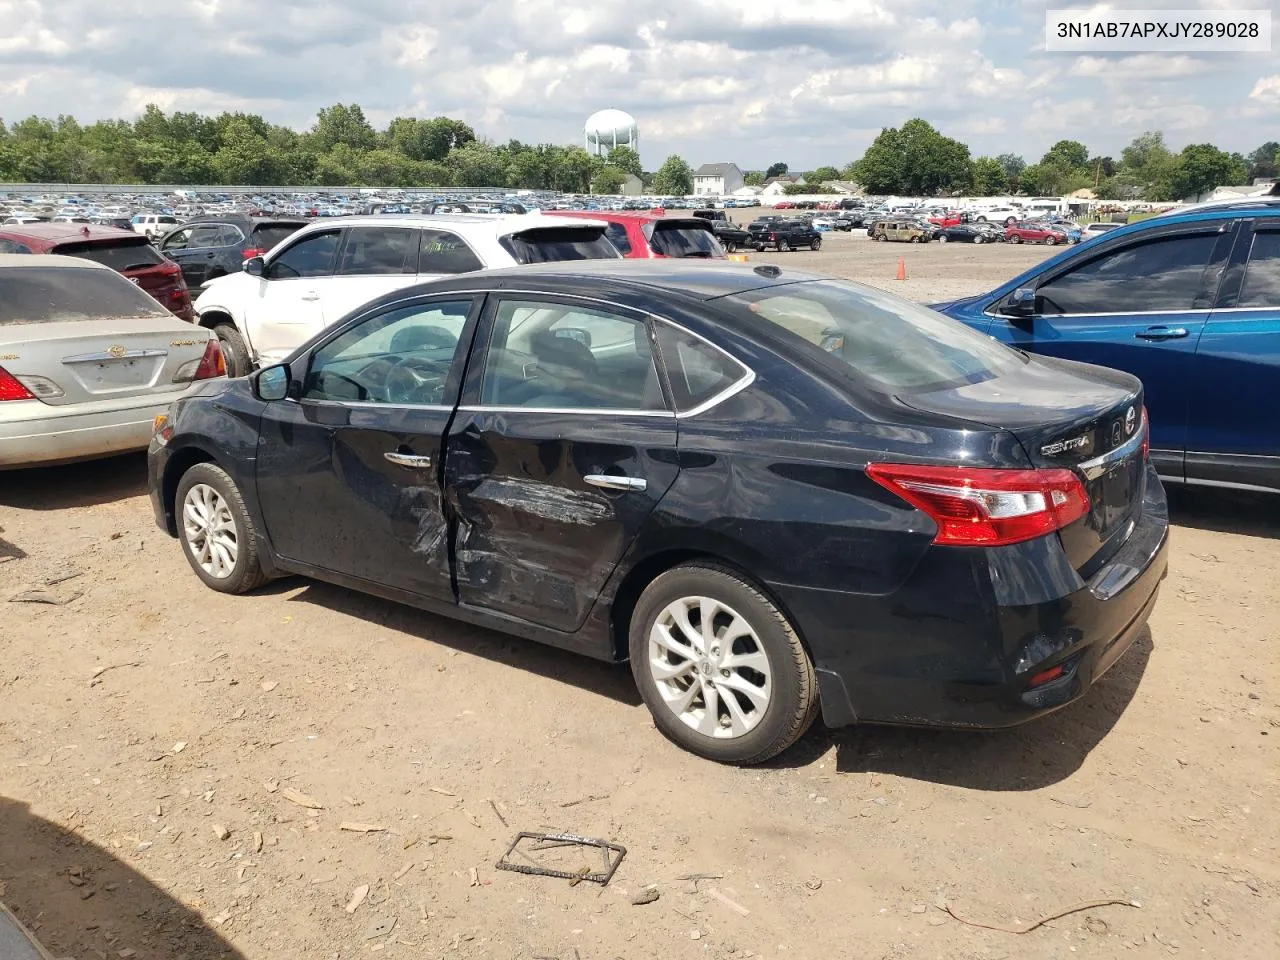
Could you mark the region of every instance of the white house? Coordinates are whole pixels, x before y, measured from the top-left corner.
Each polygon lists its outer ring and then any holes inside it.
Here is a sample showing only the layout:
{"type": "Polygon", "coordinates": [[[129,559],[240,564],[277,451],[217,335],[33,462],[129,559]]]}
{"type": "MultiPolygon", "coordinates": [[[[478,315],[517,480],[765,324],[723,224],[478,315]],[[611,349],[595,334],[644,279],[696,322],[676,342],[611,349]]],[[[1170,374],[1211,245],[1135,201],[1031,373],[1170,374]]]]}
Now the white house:
{"type": "Polygon", "coordinates": [[[734,163],[708,163],[699,167],[693,174],[694,196],[723,196],[731,194],[744,185],[744,178],[740,169],[734,163]]]}
{"type": "Polygon", "coordinates": [[[643,182],[640,177],[627,172],[626,178],[617,193],[623,196],[639,196],[643,191],[643,182]]]}

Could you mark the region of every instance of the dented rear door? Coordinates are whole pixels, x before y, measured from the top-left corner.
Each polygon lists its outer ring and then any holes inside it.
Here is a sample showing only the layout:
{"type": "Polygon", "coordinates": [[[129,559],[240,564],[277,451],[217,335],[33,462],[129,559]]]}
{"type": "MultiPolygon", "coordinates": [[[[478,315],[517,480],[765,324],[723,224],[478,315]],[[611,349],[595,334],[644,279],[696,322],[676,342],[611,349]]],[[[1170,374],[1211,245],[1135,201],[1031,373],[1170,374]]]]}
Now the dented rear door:
{"type": "Polygon", "coordinates": [[[491,295],[476,345],[482,362],[471,361],[466,391],[449,433],[444,486],[450,512],[455,516],[454,569],[460,603],[567,632],[580,628],[601,588],[676,477],[676,419],[668,408],[653,360],[650,329],[644,317],[623,308],[567,298],[491,295]]]}

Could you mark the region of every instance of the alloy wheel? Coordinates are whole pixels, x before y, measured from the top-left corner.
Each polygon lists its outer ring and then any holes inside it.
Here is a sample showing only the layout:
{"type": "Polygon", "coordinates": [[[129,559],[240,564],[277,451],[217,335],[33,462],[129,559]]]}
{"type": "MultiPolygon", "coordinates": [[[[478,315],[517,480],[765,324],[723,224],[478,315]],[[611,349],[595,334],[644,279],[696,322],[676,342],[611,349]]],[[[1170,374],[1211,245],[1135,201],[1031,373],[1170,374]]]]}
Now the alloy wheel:
{"type": "Polygon", "coordinates": [[[230,577],[234,571],[239,553],[239,538],[233,514],[227,501],[209,484],[197,483],[188,490],[183,502],[182,517],[184,535],[190,547],[192,555],[201,568],[211,577],[218,579],[230,577]]]}
{"type": "Polygon", "coordinates": [[[766,714],[772,694],[772,668],[760,639],[752,625],[728,605],[707,596],[686,596],[667,605],[656,618],[648,636],[648,669],[667,708],[686,726],[706,736],[722,739],[735,739],[752,731],[766,714]]]}

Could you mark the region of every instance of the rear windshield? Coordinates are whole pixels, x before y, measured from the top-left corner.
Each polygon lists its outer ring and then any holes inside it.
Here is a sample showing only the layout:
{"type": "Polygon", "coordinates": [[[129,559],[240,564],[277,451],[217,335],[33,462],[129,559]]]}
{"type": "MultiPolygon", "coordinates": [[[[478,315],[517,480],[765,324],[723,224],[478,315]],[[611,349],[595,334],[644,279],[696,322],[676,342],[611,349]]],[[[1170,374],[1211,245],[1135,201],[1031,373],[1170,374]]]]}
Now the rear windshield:
{"type": "MultiPolygon", "coordinates": [[[[668,257],[721,257],[725,254],[708,223],[706,228],[684,224],[667,226],[659,221],[651,225],[650,245],[654,253],[668,257]]],[[[646,225],[646,232],[650,231],[650,226],[646,225]]]]}
{"type": "Polygon", "coordinates": [[[51,249],[51,253],[88,259],[119,271],[152,266],[166,262],[165,258],[142,236],[136,238],[124,237],[102,241],[76,242],[59,245],[51,249]]]}
{"type": "Polygon", "coordinates": [[[170,316],[169,312],[130,281],[111,271],[86,268],[32,267],[0,270],[0,326],[104,319],[120,317],[170,316]]]}
{"type": "Polygon", "coordinates": [[[578,260],[619,258],[619,252],[605,237],[603,228],[579,227],[545,227],[527,230],[501,238],[501,244],[517,263],[524,264],[578,260]]]}
{"type": "Polygon", "coordinates": [[[766,321],[766,331],[836,373],[853,377],[878,391],[886,394],[917,393],[986,380],[1008,373],[1026,362],[1021,354],[941,314],[874,289],[841,281],[823,280],[769,287],[722,298],[719,302],[740,313],[744,326],[759,327],[759,321],[766,321]]]}
{"type": "Polygon", "coordinates": [[[254,227],[252,233],[252,242],[254,246],[268,251],[306,224],[300,223],[263,223],[254,227]]]}

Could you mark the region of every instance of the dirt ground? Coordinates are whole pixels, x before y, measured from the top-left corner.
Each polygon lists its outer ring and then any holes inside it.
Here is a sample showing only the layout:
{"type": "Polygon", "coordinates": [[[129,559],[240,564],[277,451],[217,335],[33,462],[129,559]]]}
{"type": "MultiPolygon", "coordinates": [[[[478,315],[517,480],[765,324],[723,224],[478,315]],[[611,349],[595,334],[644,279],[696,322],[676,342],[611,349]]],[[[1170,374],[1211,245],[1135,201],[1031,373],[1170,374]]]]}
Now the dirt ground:
{"type": "MultiPolygon", "coordinates": [[[[136,960],[403,958],[873,958],[1256,957],[1280,955],[1280,762],[1280,608],[1280,500],[1209,492],[1175,492],[1171,571],[1148,632],[1084,701],[1036,723],[1005,733],[816,728],[781,759],[759,770],[723,768],[682,753],[657,735],[625,671],[327,586],[293,579],[235,599],[205,590],[150,515],[140,456],[57,469],[0,476],[0,895],[58,957],[136,960]],[[619,842],[629,851],[608,887],[497,871],[492,866],[518,830],[562,831],[619,842]],[[1015,929],[1089,901],[1116,900],[1018,933],[967,924],[1015,929]],[[31,587],[53,592],[65,605],[3,602],[31,587]],[[638,906],[632,899],[653,883],[660,899],[638,906]]],[[[893,245],[834,235],[821,252],[755,256],[865,280],[925,301],[982,291],[1047,254],[1042,248],[893,245]],[[910,280],[893,281],[899,255],[906,258],[910,280]]],[[[595,862],[565,853],[567,870],[595,862]]]]}

